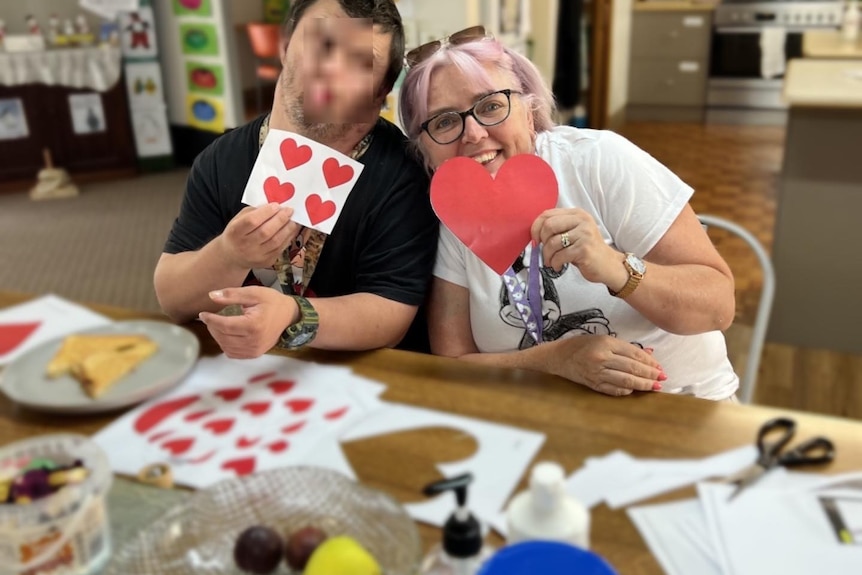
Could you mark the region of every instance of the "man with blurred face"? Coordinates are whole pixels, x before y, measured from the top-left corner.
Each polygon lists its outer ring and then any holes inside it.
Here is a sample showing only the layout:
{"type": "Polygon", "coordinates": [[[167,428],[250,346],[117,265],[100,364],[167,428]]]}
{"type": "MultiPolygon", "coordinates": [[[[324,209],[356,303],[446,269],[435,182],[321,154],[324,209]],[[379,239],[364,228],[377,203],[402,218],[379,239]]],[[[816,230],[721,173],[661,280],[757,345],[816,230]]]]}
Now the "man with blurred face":
{"type": "Polygon", "coordinates": [[[281,47],[282,72],[277,84],[272,112],[220,137],[197,157],[189,177],[185,198],[155,272],[155,288],[163,310],[177,322],[200,318],[229,357],[255,358],[275,346],[358,350],[400,345],[407,348],[426,349],[426,333],[417,309],[424,301],[436,250],[437,222],[427,197],[427,173],[408,152],[407,143],[399,129],[379,117],[380,110],[401,70],[404,49],[403,28],[393,0],[295,0],[284,24],[281,47]],[[330,235],[304,228],[292,221],[293,210],[274,203],[250,209],[239,202],[260,148],[270,128],[297,133],[352,157],[365,165],[330,235]]]}

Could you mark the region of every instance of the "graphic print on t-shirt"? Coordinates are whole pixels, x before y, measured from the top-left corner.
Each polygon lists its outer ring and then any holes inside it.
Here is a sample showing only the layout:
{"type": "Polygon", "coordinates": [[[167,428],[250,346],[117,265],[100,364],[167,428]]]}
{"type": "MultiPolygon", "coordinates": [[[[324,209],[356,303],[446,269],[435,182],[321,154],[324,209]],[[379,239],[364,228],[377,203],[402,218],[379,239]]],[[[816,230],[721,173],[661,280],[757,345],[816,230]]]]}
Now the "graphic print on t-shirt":
{"type": "MultiPolygon", "coordinates": [[[[559,273],[552,268],[540,266],[540,273],[542,288],[542,305],[543,327],[542,340],[546,342],[555,341],[567,334],[575,332],[571,335],[603,335],[616,336],[602,310],[597,308],[590,308],[562,315],[560,298],[554,282],[565,274],[569,268],[567,264],[559,273]]],[[[500,318],[508,325],[524,329],[524,333],[517,349],[523,350],[536,345],[526,328],[520,314],[511,302],[505,284],[501,279],[500,302],[500,318]]],[[[523,252],[513,264],[513,271],[518,274],[525,269],[523,252]]]]}

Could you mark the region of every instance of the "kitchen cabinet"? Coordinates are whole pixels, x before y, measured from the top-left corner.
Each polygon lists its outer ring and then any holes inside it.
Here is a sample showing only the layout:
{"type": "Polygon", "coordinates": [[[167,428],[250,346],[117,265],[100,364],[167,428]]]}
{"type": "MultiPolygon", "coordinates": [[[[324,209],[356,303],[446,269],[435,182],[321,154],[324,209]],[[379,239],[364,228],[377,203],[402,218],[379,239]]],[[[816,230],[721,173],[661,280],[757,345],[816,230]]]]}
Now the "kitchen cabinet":
{"type": "Polygon", "coordinates": [[[671,121],[702,121],[704,117],[712,21],[712,8],[676,3],[663,6],[661,2],[637,4],[633,14],[626,118],[630,120],[671,121]]]}

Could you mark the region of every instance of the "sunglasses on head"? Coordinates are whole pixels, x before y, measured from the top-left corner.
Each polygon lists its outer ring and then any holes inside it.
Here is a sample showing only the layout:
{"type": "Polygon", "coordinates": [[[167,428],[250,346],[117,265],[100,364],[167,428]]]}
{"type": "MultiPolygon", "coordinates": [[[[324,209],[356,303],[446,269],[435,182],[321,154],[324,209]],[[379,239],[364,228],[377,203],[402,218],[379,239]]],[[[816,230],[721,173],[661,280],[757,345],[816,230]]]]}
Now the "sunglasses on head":
{"type": "Polygon", "coordinates": [[[435,40],[422,45],[408,52],[405,57],[405,63],[408,68],[416,65],[428,59],[442,48],[449,45],[459,45],[480,40],[493,38],[493,35],[487,32],[483,25],[470,27],[452,34],[440,40],[435,40]]]}

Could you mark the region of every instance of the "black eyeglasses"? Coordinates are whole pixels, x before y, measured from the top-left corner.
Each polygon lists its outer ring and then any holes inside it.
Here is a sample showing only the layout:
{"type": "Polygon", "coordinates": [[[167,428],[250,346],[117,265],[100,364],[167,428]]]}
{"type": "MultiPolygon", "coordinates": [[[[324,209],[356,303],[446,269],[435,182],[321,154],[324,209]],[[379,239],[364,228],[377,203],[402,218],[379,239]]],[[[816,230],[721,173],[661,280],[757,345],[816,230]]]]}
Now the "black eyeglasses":
{"type": "Polygon", "coordinates": [[[440,40],[435,40],[422,45],[408,52],[405,57],[404,61],[407,68],[413,67],[430,57],[446,45],[459,45],[474,41],[492,38],[494,37],[487,32],[483,25],[470,27],[454,33],[440,40]]]}
{"type": "Polygon", "coordinates": [[[497,125],[503,122],[509,117],[511,110],[511,95],[521,93],[510,89],[504,89],[489,94],[483,97],[468,110],[461,112],[451,111],[438,114],[421,124],[420,129],[427,132],[433,141],[441,145],[446,145],[456,141],[464,134],[467,116],[471,116],[482,126],[489,127],[497,125]]]}

